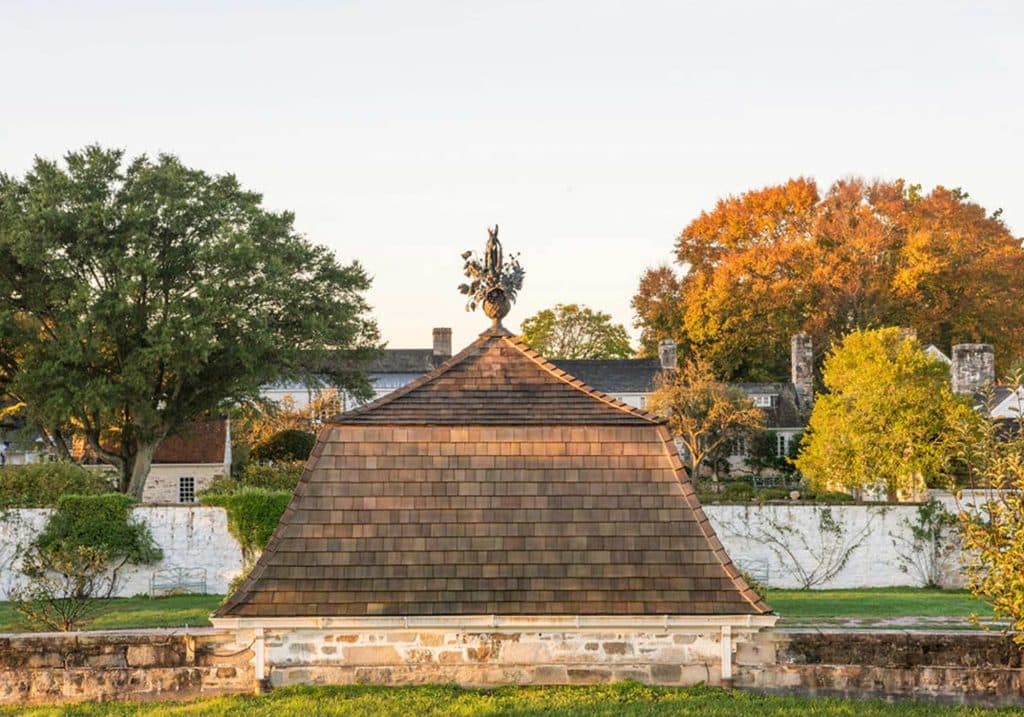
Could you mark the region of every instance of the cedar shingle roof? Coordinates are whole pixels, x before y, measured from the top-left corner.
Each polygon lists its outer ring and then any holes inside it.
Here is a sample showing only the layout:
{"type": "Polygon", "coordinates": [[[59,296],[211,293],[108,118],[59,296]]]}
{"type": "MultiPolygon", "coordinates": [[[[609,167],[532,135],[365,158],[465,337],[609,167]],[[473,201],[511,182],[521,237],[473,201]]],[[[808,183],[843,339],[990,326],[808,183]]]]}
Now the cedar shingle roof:
{"type": "Polygon", "coordinates": [[[544,615],[751,615],[771,611],[733,566],[700,507],[667,430],[657,419],[597,392],[564,373],[501,329],[490,331],[431,374],[374,403],[339,416],[322,431],[293,498],[259,562],[238,591],[216,613],[220,617],[544,615]]]}
{"type": "Polygon", "coordinates": [[[377,400],[354,409],[335,418],[337,422],[348,424],[413,425],[545,425],[581,423],[624,425],[660,423],[661,419],[597,391],[546,360],[506,330],[500,328],[487,331],[460,353],[447,361],[436,370],[377,400]]]}

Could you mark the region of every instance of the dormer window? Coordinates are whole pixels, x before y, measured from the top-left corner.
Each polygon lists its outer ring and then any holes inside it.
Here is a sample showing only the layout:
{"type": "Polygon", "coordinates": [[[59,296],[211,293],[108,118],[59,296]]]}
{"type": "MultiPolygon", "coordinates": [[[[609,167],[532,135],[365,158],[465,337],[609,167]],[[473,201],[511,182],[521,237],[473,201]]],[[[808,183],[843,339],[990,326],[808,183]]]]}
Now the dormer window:
{"type": "Polygon", "coordinates": [[[777,394],[756,394],[751,397],[755,406],[762,408],[771,408],[777,404],[777,394]]]}

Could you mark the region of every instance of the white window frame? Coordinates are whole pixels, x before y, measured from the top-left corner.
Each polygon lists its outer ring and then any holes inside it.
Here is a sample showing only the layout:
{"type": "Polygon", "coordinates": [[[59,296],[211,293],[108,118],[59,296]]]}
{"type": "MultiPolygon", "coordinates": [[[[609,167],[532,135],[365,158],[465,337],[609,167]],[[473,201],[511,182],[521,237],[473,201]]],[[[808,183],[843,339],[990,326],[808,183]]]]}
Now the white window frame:
{"type": "Polygon", "coordinates": [[[178,503],[189,504],[196,502],[196,480],[194,476],[178,476],[178,503]],[[190,500],[184,500],[185,496],[189,496],[190,500]]]}

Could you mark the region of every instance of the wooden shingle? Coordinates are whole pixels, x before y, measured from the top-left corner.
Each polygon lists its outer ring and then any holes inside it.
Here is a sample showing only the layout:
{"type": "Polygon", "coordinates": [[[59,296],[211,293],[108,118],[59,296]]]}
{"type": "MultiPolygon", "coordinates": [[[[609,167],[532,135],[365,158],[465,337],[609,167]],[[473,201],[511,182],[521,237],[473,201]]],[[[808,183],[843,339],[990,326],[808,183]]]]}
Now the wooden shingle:
{"type": "Polygon", "coordinates": [[[499,327],[488,332],[448,362],[411,385],[362,408],[339,416],[324,428],[294,496],[266,550],[243,585],[216,613],[221,617],[313,616],[602,615],[738,615],[767,613],[771,610],[741,577],[715,535],[683,471],[671,438],[659,419],[595,391],[555,367],[499,327]]]}

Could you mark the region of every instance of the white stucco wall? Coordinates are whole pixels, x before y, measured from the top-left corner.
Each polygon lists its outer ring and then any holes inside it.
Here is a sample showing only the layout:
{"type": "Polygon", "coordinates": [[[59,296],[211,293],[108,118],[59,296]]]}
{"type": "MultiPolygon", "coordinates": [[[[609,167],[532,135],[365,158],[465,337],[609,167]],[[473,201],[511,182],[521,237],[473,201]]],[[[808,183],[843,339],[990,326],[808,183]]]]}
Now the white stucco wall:
{"type": "MultiPolygon", "coordinates": [[[[922,579],[912,563],[923,566],[926,551],[914,550],[911,527],[918,523],[918,505],[862,505],[769,504],[765,505],[707,505],[704,510],[734,562],[754,574],[766,569],[768,586],[784,588],[802,588],[808,576],[821,579],[811,586],[816,589],[903,586],[922,585],[922,579]],[[842,565],[834,576],[825,578],[832,568],[842,565]]],[[[942,553],[940,583],[945,587],[959,587],[963,585],[958,548],[952,546],[942,553]]]]}
{"type": "MultiPolygon", "coordinates": [[[[164,558],[158,564],[124,568],[117,596],[129,596],[148,592],[152,571],[174,567],[201,567],[207,569],[207,592],[219,594],[225,593],[231,580],[241,571],[243,563],[241,548],[227,528],[226,512],[221,508],[198,506],[140,506],[133,511],[135,517],[148,525],[158,546],[163,550],[164,558]]],[[[18,569],[18,546],[27,543],[44,527],[50,509],[22,509],[3,514],[0,520],[0,599],[6,599],[9,590],[21,578],[18,569]]]]}
{"type": "MultiPolygon", "coordinates": [[[[821,574],[840,562],[844,563],[834,577],[815,584],[815,588],[881,587],[920,584],[914,570],[902,571],[900,553],[910,554],[910,527],[917,519],[917,506],[772,504],[768,505],[708,505],[704,509],[733,560],[752,573],[767,571],[767,584],[774,587],[801,588],[800,574],[821,574]],[[822,510],[828,510],[837,529],[822,531],[822,510]]],[[[152,571],[168,567],[205,567],[209,593],[224,593],[243,565],[242,550],[227,528],[226,514],[221,508],[198,506],[140,506],[133,513],[148,525],[165,556],[159,564],[126,569],[118,595],[127,596],[147,592],[152,571]]],[[[43,526],[49,511],[44,509],[24,509],[7,513],[0,522],[0,599],[5,599],[11,586],[20,578],[17,569],[18,546],[28,543],[43,526]]],[[[960,587],[959,555],[954,549],[944,560],[943,585],[960,587]]]]}

